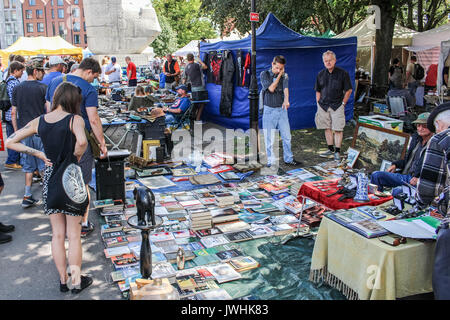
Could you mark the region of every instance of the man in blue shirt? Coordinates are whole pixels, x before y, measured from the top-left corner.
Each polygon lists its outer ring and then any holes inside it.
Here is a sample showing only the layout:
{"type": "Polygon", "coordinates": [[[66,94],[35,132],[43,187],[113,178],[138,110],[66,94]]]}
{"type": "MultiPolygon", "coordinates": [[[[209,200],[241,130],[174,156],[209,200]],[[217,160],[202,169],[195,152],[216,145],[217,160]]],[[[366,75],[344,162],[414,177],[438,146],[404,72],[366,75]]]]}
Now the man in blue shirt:
{"type": "Polygon", "coordinates": [[[189,98],[187,94],[188,89],[185,85],[181,85],[176,88],[176,90],[179,96],[175,101],[173,105],[169,107],[163,109],[166,114],[166,124],[168,125],[175,124],[184,112],[190,107],[191,103],[189,98]]]}
{"type": "MultiPolygon", "coordinates": [[[[53,95],[58,85],[65,81],[73,83],[81,89],[81,93],[83,98],[80,107],[81,115],[85,122],[86,129],[90,132],[92,131],[100,144],[101,153],[100,158],[107,158],[107,150],[103,133],[102,124],[97,111],[98,105],[98,95],[96,90],[91,84],[95,78],[97,78],[101,72],[100,64],[94,58],[86,58],[81,63],[78,68],[71,74],[61,76],[53,79],[48,87],[46,95],[46,100],[52,103],[53,95]]],[[[94,160],[91,148],[89,144],[87,150],[80,160],[79,164],[82,170],[83,175],[83,179],[87,187],[92,177],[93,160],[94,160]]],[[[86,235],[93,230],[94,227],[92,223],[88,221],[88,215],[89,205],[83,219],[82,228],[82,236],[86,235]]],[[[56,107],[52,105],[52,109],[56,107]]]]}
{"type": "Polygon", "coordinates": [[[48,86],[54,78],[58,77],[62,75],[63,67],[65,63],[60,56],[51,56],[48,63],[49,65],[49,72],[46,74],[41,82],[47,85],[48,86]]]}

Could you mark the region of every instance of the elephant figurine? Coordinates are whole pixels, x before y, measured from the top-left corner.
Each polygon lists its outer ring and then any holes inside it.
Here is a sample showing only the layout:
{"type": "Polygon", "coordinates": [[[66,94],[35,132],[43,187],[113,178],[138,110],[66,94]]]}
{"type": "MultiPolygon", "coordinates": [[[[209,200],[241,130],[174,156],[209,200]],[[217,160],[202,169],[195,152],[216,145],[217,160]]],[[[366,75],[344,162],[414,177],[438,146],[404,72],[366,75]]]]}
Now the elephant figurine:
{"type": "Polygon", "coordinates": [[[148,224],[155,225],[155,216],[154,212],[155,204],[155,197],[153,193],[150,189],[143,187],[136,187],[133,192],[136,202],[138,222],[138,226],[146,226],[148,222],[148,224]]]}

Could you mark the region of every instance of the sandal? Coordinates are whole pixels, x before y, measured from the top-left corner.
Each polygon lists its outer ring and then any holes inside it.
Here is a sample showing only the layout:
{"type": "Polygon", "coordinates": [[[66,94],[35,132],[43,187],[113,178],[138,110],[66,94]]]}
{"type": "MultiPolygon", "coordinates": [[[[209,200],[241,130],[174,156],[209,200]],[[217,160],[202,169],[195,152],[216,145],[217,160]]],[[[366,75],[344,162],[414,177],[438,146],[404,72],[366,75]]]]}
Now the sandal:
{"type": "Polygon", "coordinates": [[[88,287],[93,283],[93,279],[90,277],[81,275],[81,280],[79,286],[79,288],[74,288],[71,290],[73,294],[77,294],[81,292],[83,290],[88,287]]]}

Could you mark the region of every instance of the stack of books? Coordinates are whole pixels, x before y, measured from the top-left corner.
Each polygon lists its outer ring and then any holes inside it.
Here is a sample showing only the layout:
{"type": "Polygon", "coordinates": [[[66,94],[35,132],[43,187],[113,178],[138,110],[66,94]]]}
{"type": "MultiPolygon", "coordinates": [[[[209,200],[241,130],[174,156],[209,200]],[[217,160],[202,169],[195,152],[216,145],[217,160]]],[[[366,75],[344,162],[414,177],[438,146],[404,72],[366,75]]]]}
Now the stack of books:
{"type": "Polygon", "coordinates": [[[218,207],[225,207],[233,205],[235,202],[235,198],[233,194],[229,192],[219,192],[215,194],[216,199],[218,207]]]}
{"type": "Polygon", "coordinates": [[[259,263],[251,257],[249,256],[241,256],[234,258],[230,259],[229,263],[235,270],[239,272],[243,272],[249,270],[259,267],[259,263]]]}
{"type": "Polygon", "coordinates": [[[195,231],[212,228],[212,216],[210,210],[206,209],[191,209],[193,210],[188,209],[189,214],[190,224],[191,230],[195,231]]]}
{"type": "Polygon", "coordinates": [[[211,212],[212,220],[213,224],[219,224],[219,223],[235,221],[239,220],[239,217],[238,212],[236,212],[233,208],[229,207],[227,208],[222,208],[216,209],[209,211],[211,212]]]}

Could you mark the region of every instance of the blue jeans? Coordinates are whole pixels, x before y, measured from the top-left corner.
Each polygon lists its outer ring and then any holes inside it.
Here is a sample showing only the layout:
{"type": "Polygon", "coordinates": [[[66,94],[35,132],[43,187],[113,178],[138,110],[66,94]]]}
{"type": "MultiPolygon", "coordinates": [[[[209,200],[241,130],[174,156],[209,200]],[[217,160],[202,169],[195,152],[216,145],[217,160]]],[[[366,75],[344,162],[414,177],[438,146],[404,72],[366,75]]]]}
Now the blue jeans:
{"type": "MultiPolygon", "coordinates": [[[[23,162],[23,166],[22,171],[26,173],[32,173],[37,170],[41,172],[45,170],[45,165],[43,161],[36,157],[24,153],[22,156],[23,162]]],[[[44,152],[44,148],[40,137],[36,135],[33,135],[22,140],[22,143],[28,147],[44,152]]]]}
{"type": "Polygon", "coordinates": [[[435,251],[434,263],[432,277],[432,284],[434,295],[436,300],[446,300],[450,299],[450,233],[450,229],[446,228],[447,229],[440,229],[437,236],[435,251]]]}
{"type": "MultiPolygon", "coordinates": [[[[20,153],[17,152],[13,150],[8,149],[7,151],[8,155],[7,159],[5,162],[5,164],[15,164],[15,163],[19,164],[20,160],[20,153]]],[[[5,121],[7,137],[8,137],[14,133],[14,129],[11,121],[5,121]]]]}
{"type": "Polygon", "coordinates": [[[408,182],[412,179],[412,175],[405,175],[398,173],[394,173],[382,171],[376,171],[372,173],[371,178],[371,183],[377,185],[379,191],[383,191],[383,187],[395,187],[403,185],[404,182],[408,182]]]}
{"type": "Polygon", "coordinates": [[[418,82],[416,81],[408,83],[408,89],[410,93],[414,98],[415,96],[418,85],[418,82]]]}
{"type": "Polygon", "coordinates": [[[273,138],[272,136],[273,130],[279,129],[283,145],[283,157],[285,162],[289,162],[293,161],[293,155],[291,149],[291,133],[288,116],[288,111],[280,107],[279,108],[275,108],[264,106],[263,120],[262,118],[264,132],[267,156],[268,165],[274,164],[276,160],[272,152],[273,146],[273,138]]]}

